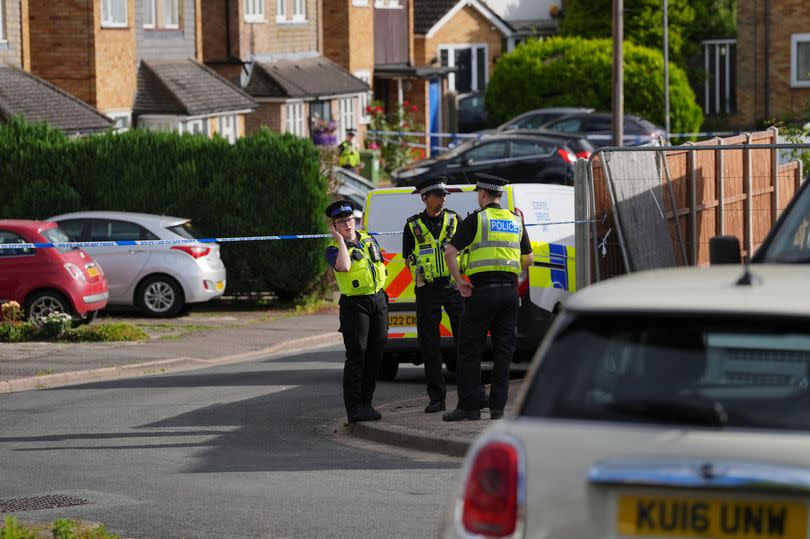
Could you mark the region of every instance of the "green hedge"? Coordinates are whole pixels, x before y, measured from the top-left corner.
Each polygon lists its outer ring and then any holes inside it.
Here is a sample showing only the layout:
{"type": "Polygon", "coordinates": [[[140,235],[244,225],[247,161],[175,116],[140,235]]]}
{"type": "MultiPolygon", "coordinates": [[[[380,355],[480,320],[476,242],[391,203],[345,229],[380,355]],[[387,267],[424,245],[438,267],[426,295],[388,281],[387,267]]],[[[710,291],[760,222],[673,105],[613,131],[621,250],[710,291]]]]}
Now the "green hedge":
{"type": "MultiPolygon", "coordinates": [[[[554,37],[541,40],[529,40],[499,59],[488,86],[486,101],[491,123],[499,124],[521,113],[535,108],[563,106],[593,107],[598,110],[609,111],[612,107],[612,44],[610,39],[587,39],[575,37],[554,37]]],[[[639,115],[659,125],[665,124],[663,77],[663,54],[659,51],[624,42],[624,82],[625,112],[639,115]]],[[[670,62],[670,123],[672,132],[696,132],[704,119],[684,71],[670,62]]]]}
{"type": "MultiPolygon", "coordinates": [[[[63,212],[85,210],[132,211],[192,218],[193,225],[204,235],[217,237],[325,233],[327,228],[322,214],[327,202],[327,181],[319,172],[319,153],[309,140],[265,131],[238,140],[233,146],[219,136],[211,140],[203,136],[133,130],[120,134],[107,134],[72,140],[43,125],[32,126],[17,118],[0,128],[0,187],[7,196],[0,198],[0,216],[6,218],[42,219],[63,212]]],[[[228,293],[246,293],[271,291],[288,300],[306,293],[318,280],[325,269],[323,254],[325,239],[221,244],[221,254],[228,272],[228,293]]]]}

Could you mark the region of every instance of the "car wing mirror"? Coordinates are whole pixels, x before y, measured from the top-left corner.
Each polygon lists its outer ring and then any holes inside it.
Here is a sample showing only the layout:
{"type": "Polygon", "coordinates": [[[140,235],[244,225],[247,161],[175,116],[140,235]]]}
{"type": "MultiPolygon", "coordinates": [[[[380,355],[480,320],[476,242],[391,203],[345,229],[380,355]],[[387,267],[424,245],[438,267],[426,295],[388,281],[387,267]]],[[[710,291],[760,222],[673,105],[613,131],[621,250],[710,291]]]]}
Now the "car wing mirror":
{"type": "Polygon", "coordinates": [[[740,264],[742,260],[739,239],[735,236],[716,236],[711,238],[709,243],[710,255],[710,261],[711,265],[726,264],[740,264]]]}
{"type": "Polygon", "coordinates": [[[472,165],[475,162],[470,158],[464,158],[461,162],[462,166],[468,167],[472,165]]]}

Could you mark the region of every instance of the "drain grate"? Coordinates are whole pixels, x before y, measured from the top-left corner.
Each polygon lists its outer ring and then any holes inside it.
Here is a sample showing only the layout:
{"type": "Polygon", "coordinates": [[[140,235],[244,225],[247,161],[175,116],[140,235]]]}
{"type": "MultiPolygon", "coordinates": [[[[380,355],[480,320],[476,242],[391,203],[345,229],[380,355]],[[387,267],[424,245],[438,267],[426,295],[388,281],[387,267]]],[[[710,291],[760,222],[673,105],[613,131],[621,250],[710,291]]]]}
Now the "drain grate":
{"type": "Polygon", "coordinates": [[[62,495],[46,495],[40,496],[11,499],[0,499],[0,513],[4,513],[28,511],[90,504],[90,501],[78,498],[62,495]]]}

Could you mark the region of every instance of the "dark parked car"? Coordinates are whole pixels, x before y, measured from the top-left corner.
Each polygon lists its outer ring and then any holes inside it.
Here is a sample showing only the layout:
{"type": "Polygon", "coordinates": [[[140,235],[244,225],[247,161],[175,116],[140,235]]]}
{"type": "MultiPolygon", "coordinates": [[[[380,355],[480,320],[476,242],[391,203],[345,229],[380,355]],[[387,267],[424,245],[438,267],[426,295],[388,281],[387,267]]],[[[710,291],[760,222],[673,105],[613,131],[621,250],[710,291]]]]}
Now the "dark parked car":
{"type": "MultiPolygon", "coordinates": [[[[593,113],[579,113],[570,115],[554,120],[543,125],[543,129],[572,133],[578,133],[584,136],[596,147],[608,146],[613,145],[612,124],[612,115],[608,112],[595,112],[593,113]]],[[[624,144],[629,146],[647,144],[654,141],[665,135],[664,129],[641,117],[627,114],[624,117],[624,144]]]]}
{"type": "Polygon", "coordinates": [[[451,183],[475,183],[471,176],[482,171],[505,178],[514,183],[550,183],[573,185],[573,165],[578,157],[588,158],[593,149],[592,145],[581,136],[537,131],[515,131],[483,136],[479,139],[469,140],[438,156],[434,159],[418,161],[393,172],[392,179],[397,186],[409,186],[431,178],[447,177],[451,183]]]}
{"type": "Polygon", "coordinates": [[[502,124],[495,129],[497,131],[507,131],[517,129],[537,129],[546,124],[557,119],[574,114],[588,114],[593,112],[594,108],[572,107],[553,107],[549,108],[540,108],[523,113],[502,124]]]}

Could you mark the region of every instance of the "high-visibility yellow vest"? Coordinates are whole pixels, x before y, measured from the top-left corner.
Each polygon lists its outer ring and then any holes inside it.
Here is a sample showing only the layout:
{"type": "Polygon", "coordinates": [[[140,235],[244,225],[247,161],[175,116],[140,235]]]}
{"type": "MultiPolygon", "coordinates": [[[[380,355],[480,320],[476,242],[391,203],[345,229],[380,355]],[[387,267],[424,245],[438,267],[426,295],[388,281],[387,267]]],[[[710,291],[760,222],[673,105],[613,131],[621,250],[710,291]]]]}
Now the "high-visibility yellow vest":
{"type": "Polygon", "coordinates": [[[516,274],[521,273],[521,254],[520,243],[523,231],[523,226],[521,218],[509,210],[500,208],[486,208],[478,212],[478,228],[475,238],[469,246],[469,260],[465,273],[469,275],[485,272],[508,272],[516,274]]]}
{"type": "MultiPolygon", "coordinates": [[[[379,249],[372,237],[366,233],[358,230],[356,232],[359,242],[359,247],[354,247],[347,245],[351,265],[349,271],[343,272],[333,269],[340,292],[347,296],[371,295],[377,292],[383,288],[386,278],[386,268],[379,249]]],[[[333,239],[329,245],[337,247],[338,243],[333,239]]]]}
{"type": "Polygon", "coordinates": [[[450,278],[450,272],[444,260],[444,253],[446,245],[452,238],[455,233],[458,219],[456,213],[450,210],[445,210],[443,214],[443,220],[439,238],[435,238],[421,218],[421,214],[413,215],[407,222],[415,240],[413,255],[413,261],[410,265],[410,270],[416,282],[416,272],[422,270],[424,277],[424,281],[430,283],[437,279],[450,278]]]}
{"type": "Polygon", "coordinates": [[[340,155],[339,156],[338,165],[342,167],[344,166],[357,167],[360,163],[360,154],[356,147],[351,143],[347,141],[343,141],[339,146],[340,155]]]}

